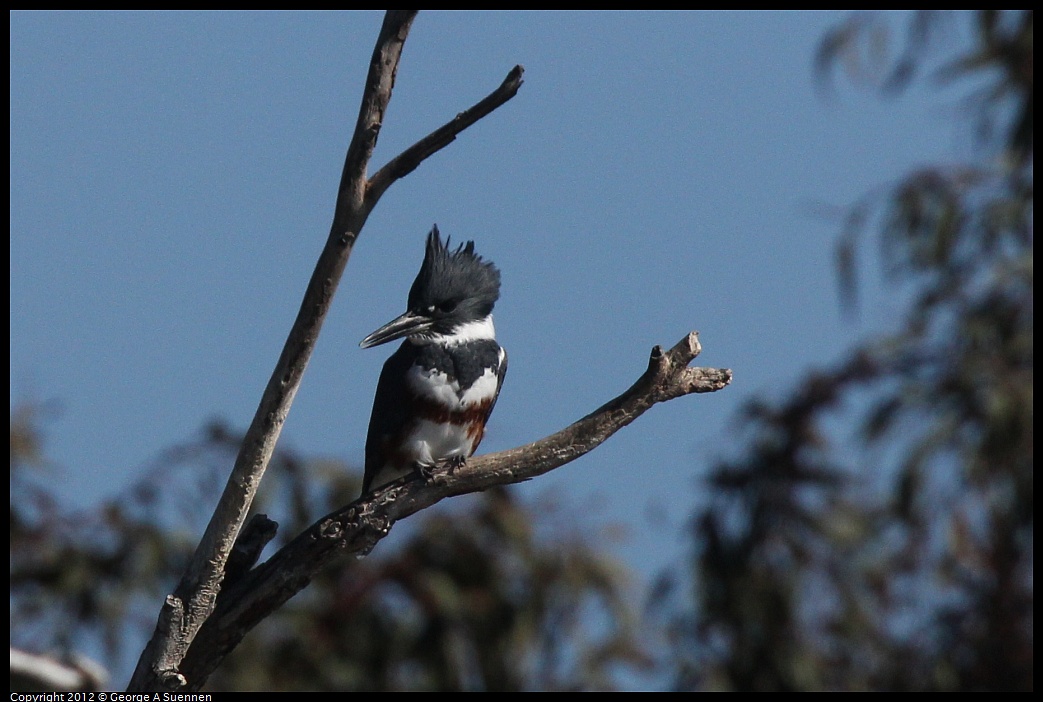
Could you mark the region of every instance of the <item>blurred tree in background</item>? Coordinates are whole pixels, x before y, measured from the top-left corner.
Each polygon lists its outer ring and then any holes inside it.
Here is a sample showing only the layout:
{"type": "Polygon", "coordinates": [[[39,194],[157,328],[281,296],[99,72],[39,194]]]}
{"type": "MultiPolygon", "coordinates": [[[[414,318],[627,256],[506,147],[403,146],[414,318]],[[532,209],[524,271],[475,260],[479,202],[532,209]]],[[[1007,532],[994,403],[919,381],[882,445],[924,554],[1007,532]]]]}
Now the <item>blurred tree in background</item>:
{"type": "Polygon", "coordinates": [[[889,53],[895,29],[886,15],[856,15],[825,39],[818,61],[823,75],[838,67],[891,91],[902,91],[929,64],[932,50],[945,49],[944,63],[934,74],[943,85],[969,90],[958,114],[972,123],[974,163],[926,167],[852,207],[838,250],[843,299],[850,304],[856,299],[855,262],[861,240],[877,231],[890,289],[911,301],[897,331],[854,349],[833,367],[810,373],[782,400],[755,400],[745,409],[743,449],[711,471],[712,505],[692,520],[694,603],[677,612],[678,579],[666,580],[658,602],[670,625],[678,689],[789,690],[841,689],[916,690],[1031,690],[1033,686],[1033,340],[1033,15],[1031,11],[977,11],[974,15],[915,14],[902,49],[889,53]],[[964,47],[959,25],[971,17],[974,32],[964,47]]]}
{"type": "MultiPolygon", "coordinates": [[[[1032,11],[980,11],[972,15],[916,14],[898,51],[885,15],[857,15],[824,40],[818,64],[823,75],[839,67],[893,91],[903,90],[944,51],[939,81],[972,90],[959,113],[973,125],[974,163],[924,168],[852,207],[837,251],[844,302],[855,305],[857,256],[865,239],[877,231],[890,286],[910,304],[896,332],[854,349],[834,366],[811,373],[783,399],[750,402],[734,458],[712,468],[712,504],[693,519],[691,572],[667,576],[648,617],[640,622],[622,572],[591,534],[578,536],[576,525],[546,528],[562,515],[535,514],[507,491],[495,490],[426,512],[399,526],[401,543],[327,572],[249,635],[210,680],[209,689],[470,690],[613,689],[626,674],[647,673],[654,660],[676,689],[797,690],[829,689],[1032,690],[1032,248],[1032,11]],[[665,624],[670,650],[649,652],[639,632],[665,624]],[[953,26],[970,16],[975,32],[968,38],[953,26]]],[[[181,574],[204,522],[199,512],[218,493],[240,437],[220,423],[207,428],[198,440],[164,453],[139,482],[91,512],[68,513],[52,497],[56,469],[47,464],[40,434],[42,407],[25,407],[11,415],[11,645],[56,654],[98,650],[109,670],[138,651],[126,651],[127,631],[152,631],[158,601],[181,574]]],[[[282,516],[276,546],[358,494],[358,469],[278,451],[256,507],[282,516]]]]}
{"type": "MultiPolygon", "coordinates": [[[[553,514],[541,514],[537,534],[535,515],[503,490],[492,490],[445,509],[428,510],[414,523],[399,526],[406,538],[397,545],[329,570],[250,634],[207,683],[210,690],[547,690],[616,688],[620,671],[649,664],[637,643],[635,613],[621,567],[578,534],[576,524],[555,531],[553,514]]],[[[107,665],[136,652],[123,650],[128,627],[147,632],[154,626],[155,604],[182,572],[205,522],[198,506],[213,501],[242,439],[218,423],[208,427],[200,440],[164,453],[140,482],[88,514],[63,514],[47,490],[49,468],[41,461],[36,416],[25,409],[11,417],[11,644],[31,651],[81,651],[92,642],[102,641],[107,665]]],[[[285,516],[275,545],[280,546],[312,523],[358,496],[360,472],[335,461],[303,459],[282,449],[273,460],[258,508],[285,516]]]]}

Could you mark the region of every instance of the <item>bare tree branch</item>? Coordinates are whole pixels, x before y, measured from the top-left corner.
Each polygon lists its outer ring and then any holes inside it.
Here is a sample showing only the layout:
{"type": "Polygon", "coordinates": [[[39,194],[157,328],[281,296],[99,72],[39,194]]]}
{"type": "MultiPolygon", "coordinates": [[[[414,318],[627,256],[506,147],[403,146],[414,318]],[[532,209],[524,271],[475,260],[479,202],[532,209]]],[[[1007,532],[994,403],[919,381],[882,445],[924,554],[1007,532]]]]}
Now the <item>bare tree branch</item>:
{"type": "Polygon", "coordinates": [[[692,332],[666,353],[658,345],[652,351],[647,370],[626,392],[558,433],[519,448],[469,459],[463,466],[452,470],[438,469],[429,481],[412,476],[396,481],[323,518],[226,591],[212,617],[205,624],[182,666],[192,690],[198,689],[229,652],[257,624],[310,583],[311,579],[333,560],[348,554],[365,555],[387,534],[395,523],[448,497],[484,490],[494,486],[523,482],[572,461],[590,451],[655,404],[693,393],[714,392],[730,384],[733,374],[728,370],[687,366],[702,351],[696,332],[692,332]]]}
{"type": "Polygon", "coordinates": [[[366,554],[400,520],[447,497],[527,480],[571,461],[594,448],[654,404],[695,392],[711,392],[725,387],[732,378],[729,370],[688,368],[701,349],[694,331],[666,354],[656,346],[645,373],[627,392],[559,433],[524,447],[474,459],[452,472],[437,471],[432,480],[403,479],[367,496],[319,521],[265,563],[246,571],[274,532],[274,524],[262,519],[247,543],[242,543],[225,590],[217,600],[233,547],[273,451],[354,244],[370,212],[387,188],[455,139],[459,133],[513,97],[521,86],[522,67],[516,66],[494,92],[394,158],[367,181],[366,173],[392,92],[397,66],[415,11],[388,11],[375,47],[354,134],[347,153],[329,238],[309,282],[302,305],[239,453],[229,481],[191,563],[174,594],[167,596],[152,638],[141,657],[129,687],[130,691],[197,689],[250,629],[299,591],[334,557],[343,553],[366,554]]]}
{"type": "Polygon", "coordinates": [[[471,108],[458,114],[455,118],[413,145],[389,162],[372,177],[367,197],[378,199],[392,182],[407,175],[417,168],[422,161],[454,141],[459,133],[493,111],[516,94],[522,83],[523,67],[517,64],[510,72],[499,88],[471,108]]]}
{"type": "Polygon", "coordinates": [[[366,173],[391,95],[402,48],[417,11],[387,11],[376,43],[353,136],[346,157],[330,234],[306,290],[302,305],[247,433],[223,493],[192,560],[174,593],[166,598],[154,634],[141,655],[128,689],[132,691],[175,690],[189,684],[179,668],[203,623],[212,614],[225,572],[226,563],[271,457],[354,244],[370,212],[391,183],[415,169],[423,160],[452,141],[459,132],[515,95],[520,81],[520,68],[516,67],[507,78],[515,77],[513,91],[501,87],[490,96],[405,152],[378,173],[379,182],[366,181],[366,173]]]}

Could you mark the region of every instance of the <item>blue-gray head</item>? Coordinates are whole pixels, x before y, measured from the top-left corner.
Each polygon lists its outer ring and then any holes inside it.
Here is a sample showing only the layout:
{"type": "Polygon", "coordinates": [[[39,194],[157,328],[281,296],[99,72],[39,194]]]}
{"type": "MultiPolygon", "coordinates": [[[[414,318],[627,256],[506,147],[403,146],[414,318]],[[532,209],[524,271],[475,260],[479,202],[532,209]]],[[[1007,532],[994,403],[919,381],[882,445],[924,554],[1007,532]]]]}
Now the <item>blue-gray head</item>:
{"type": "Polygon", "coordinates": [[[429,337],[441,335],[450,335],[464,325],[482,320],[490,315],[499,296],[500,273],[492,262],[484,260],[474,252],[474,242],[470,241],[450,251],[450,238],[443,243],[436,225],[428,235],[424,261],[408,295],[407,312],[375,331],[359,343],[362,348],[368,348],[408,336],[429,337]]]}

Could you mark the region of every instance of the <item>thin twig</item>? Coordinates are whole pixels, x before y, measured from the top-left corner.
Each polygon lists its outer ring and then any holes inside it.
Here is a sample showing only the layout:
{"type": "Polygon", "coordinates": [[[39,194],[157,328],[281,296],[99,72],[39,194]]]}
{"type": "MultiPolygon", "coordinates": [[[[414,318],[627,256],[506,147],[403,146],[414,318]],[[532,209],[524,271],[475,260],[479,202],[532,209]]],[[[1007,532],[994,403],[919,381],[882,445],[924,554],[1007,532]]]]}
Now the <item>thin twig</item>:
{"type": "Polygon", "coordinates": [[[367,198],[379,198],[392,182],[409,174],[430,156],[454,141],[458,134],[515,96],[522,84],[523,67],[517,64],[509,73],[501,85],[483,100],[458,115],[444,125],[405,150],[401,154],[390,161],[374,175],[370,182],[367,198]]]}

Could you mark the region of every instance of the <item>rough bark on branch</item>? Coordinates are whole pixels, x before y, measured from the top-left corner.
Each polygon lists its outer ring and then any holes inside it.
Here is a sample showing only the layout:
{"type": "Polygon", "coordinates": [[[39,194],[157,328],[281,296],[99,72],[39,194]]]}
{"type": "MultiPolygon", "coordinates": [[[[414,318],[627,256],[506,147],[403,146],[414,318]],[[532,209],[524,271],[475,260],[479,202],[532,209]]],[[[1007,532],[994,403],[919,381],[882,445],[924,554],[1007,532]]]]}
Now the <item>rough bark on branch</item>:
{"type": "Polygon", "coordinates": [[[656,404],[691,394],[717,391],[731,383],[732,373],[726,369],[687,367],[702,349],[694,331],[665,353],[658,345],[652,351],[646,371],[627,391],[556,434],[519,448],[468,459],[462,467],[436,469],[430,480],[411,475],[365,496],[347,506],[324,517],[224,592],[216,610],[202,629],[182,667],[190,681],[189,689],[197,689],[236,645],[257,624],[310,583],[313,577],[333,560],[351,554],[365,556],[396,522],[449,497],[525,481],[566,464],[590,451],[656,404]]]}

